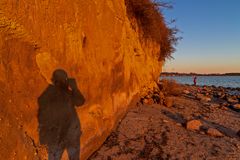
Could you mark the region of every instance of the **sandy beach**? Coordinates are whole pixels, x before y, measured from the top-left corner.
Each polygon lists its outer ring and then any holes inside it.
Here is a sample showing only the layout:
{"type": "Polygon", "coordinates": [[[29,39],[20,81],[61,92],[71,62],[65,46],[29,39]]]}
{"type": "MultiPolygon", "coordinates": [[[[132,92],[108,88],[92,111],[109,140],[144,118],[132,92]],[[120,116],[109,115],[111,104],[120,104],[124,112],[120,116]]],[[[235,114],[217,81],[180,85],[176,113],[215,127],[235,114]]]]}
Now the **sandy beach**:
{"type": "Polygon", "coordinates": [[[126,115],[121,121],[115,131],[109,136],[100,149],[93,154],[89,159],[92,160],[142,160],[146,159],[150,160],[173,159],[216,159],[237,160],[240,156],[240,146],[239,131],[240,127],[239,101],[240,95],[230,95],[230,93],[238,90],[234,89],[219,87],[206,87],[172,84],[168,83],[165,87],[160,84],[156,87],[149,88],[141,95],[138,103],[130,109],[126,115]]]}

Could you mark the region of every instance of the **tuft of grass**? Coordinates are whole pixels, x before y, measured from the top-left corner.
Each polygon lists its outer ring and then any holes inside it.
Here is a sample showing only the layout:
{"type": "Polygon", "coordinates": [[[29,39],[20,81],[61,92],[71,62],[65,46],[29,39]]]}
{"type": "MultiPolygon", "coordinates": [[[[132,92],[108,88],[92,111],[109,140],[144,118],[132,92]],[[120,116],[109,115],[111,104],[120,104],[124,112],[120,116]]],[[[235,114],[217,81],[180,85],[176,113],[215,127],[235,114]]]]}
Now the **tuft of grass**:
{"type": "Polygon", "coordinates": [[[162,79],[158,84],[158,85],[160,89],[161,90],[167,95],[178,96],[182,94],[182,90],[183,90],[182,86],[175,81],[176,80],[172,80],[162,79]]]}
{"type": "Polygon", "coordinates": [[[181,38],[176,36],[179,30],[175,27],[176,28],[171,28],[167,26],[160,8],[172,8],[172,6],[167,3],[160,2],[149,0],[125,0],[125,2],[127,9],[127,13],[130,20],[135,21],[136,21],[143,34],[143,38],[150,39],[156,42],[160,45],[160,49],[158,57],[159,60],[165,60],[169,58],[172,58],[171,54],[175,51],[174,47],[181,38]]]}

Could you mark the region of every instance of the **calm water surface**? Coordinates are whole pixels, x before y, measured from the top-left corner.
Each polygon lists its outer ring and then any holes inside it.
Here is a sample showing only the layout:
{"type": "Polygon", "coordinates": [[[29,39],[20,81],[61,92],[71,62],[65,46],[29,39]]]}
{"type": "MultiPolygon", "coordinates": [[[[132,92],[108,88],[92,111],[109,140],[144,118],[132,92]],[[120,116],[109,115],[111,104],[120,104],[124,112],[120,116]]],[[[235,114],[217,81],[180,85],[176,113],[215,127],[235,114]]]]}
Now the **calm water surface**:
{"type": "MultiPolygon", "coordinates": [[[[197,76],[197,85],[203,86],[204,85],[211,86],[211,85],[227,87],[236,88],[240,87],[240,76],[197,76]]],[[[163,76],[159,79],[173,79],[177,81],[178,83],[187,84],[193,84],[193,76],[163,76]]]]}

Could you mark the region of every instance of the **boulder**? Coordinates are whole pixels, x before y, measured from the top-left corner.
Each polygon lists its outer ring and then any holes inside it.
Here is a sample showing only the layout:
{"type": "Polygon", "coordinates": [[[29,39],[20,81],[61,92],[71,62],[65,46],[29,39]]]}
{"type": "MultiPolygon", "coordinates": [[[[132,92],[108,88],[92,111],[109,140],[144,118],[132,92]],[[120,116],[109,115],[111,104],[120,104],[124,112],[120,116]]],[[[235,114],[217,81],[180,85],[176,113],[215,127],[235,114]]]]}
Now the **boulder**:
{"type": "Polygon", "coordinates": [[[187,122],[186,127],[188,130],[196,131],[200,130],[201,125],[202,127],[202,122],[199,120],[191,120],[187,122]]]}
{"type": "Polygon", "coordinates": [[[214,137],[223,137],[224,136],[221,132],[214,128],[210,128],[207,130],[207,134],[214,137]]]}

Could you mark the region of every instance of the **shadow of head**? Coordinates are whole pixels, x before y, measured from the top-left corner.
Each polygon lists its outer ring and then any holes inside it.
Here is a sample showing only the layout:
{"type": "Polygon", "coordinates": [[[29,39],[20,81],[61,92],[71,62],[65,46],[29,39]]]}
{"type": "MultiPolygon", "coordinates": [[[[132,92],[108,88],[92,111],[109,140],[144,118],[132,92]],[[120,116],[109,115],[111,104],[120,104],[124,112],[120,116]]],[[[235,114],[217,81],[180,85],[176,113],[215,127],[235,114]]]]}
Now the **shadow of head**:
{"type": "Polygon", "coordinates": [[[79,106],[84,104],[85,100],[79,89],[78,89],[76,80],[68,77],[67,72],[62,69],[58,69],[53,72],[52,76],[52,80],[53,84],[49,84],[47,88],[43,92],[38,99],[39,110],[38,111],[39,135],[40,143],[48,146],[49,159],[61,159],[62,154],[65,148],[67,150],[70,160],[73,157],[78,160],[80,149],[80,138],[81,132],[80,121],[78,115],[76,111],[75,106],[79,106]]]}
{"type": "Polygon", "coordinates": [[[54,71],[52,75],[52,78],[51,78],[53,85],[60,87],[67,87],[68,85],[68,76],[66,72],[67,71],[65,71],[62,69],[58,69],[54,71]]]}

